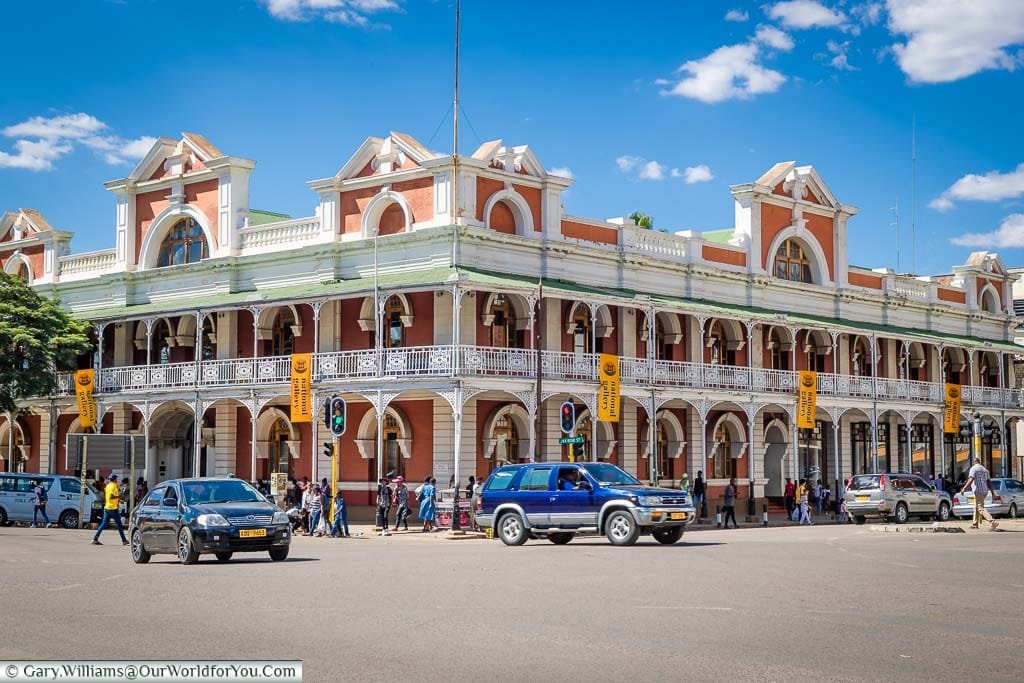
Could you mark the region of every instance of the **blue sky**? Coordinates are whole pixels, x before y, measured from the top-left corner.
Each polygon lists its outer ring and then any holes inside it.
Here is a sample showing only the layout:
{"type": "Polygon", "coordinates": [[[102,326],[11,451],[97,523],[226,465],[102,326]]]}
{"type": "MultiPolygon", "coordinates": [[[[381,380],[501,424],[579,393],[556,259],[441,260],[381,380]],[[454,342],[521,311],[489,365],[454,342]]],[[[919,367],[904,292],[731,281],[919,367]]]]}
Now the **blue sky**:
{"type": "MultiPolygon", "coordinates": [[[[911,121],[917,120],[917,272],[943,274],[977,248],[998,250],[1008,265],[1024,265],[1024,149],[1020,128],[1024,99],[1024,3],[1019,0],[790,0],[779,2],[636,2],[628,6],[599,0],[548,2],[463,1],[463,153],[489,138],[530,145],[547,167],[568,169],[576,180],[564,203],[571,214],[607,219],[639,209],[653,215],[658,228],[710,230],[731,226],[734,213],[728,185],[752,181],[777,160],[813,164],[840,200],[861,209],[849,225],[851,263],[896,268],[896,235],[891,208],[899,201],[902,230],[901,270],[911,269],[911,121]]],[[[423,0],[55,0],[1,5],[0,21],[6,30],[0,111],[0,209],[38,207],[56,227],[75,231],[75,252],[113,246],[114,199],[101,183],[127,175],[150,137],[201,132],[227,153],[256,159],[251,191],[252,207],[310,216],[317,200],[304,181],[334,174],[366,136],[404,130],[441,152],[450,149],[452,2],[423,0]]]]}

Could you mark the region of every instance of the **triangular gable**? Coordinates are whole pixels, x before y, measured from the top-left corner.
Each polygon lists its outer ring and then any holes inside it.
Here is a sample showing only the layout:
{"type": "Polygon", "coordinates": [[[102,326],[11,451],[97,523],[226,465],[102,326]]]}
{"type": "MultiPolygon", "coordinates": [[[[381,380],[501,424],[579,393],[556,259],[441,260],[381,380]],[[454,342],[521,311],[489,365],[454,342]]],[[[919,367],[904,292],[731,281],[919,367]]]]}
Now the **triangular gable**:
{"type": "Polygon", "coordinates": [[[339,180],[344,180],[357,176],[363,169],[377,154],[383,145],[383,139],[378,137],[371,137],[365,139],[364,141],[350,157],[336,174],[335,178],[339,180]]]}
{"type": "Polygon", "coordinates": [[[481,160],[489,166],[494,166],[510,173],[518,173],[543,178],[548,173],[528,145],[512,147],[502,146],[500,140],[482,144],[474,154],[473,158],[481,160]]]}
{"type": "Polygon", "coordinates": [[[1007,276],[1007,270],[1000,256],[996,253],[985,251],[971,252],[966,262],[967,266],[979,268],[1000,278],[1007,276]]]}
{"type": "Polygon", "coordinates": [[[223,152],[202,135],[194,133],[182,132],[182,141],[190,147],[201,161],[206,162],[225,156],[223,152]]]}
{"type": "Polygon", "coordinates": [[[179,140],[163,137],[158,139],[128,177],[130,182],[138,182],[155,179],[162,177],[164,170],[164,162],[170,157],[186,149],[193,155],[194,159],[202,164],[225,156],[223,152],[202,135],[195,133],[183,132],[179,140]]]}
{"type": "Polygon", "coordinates": [[[345,180],[377,173],[372,169],[367,172],[368,168],[378,156],[387,156],[393,154],[398,154],[418,165],[430,159],[437,158],[441,155],[428,149],[420,142],[408,134],[392,131],[386,138],[368,137],[344,164],[335,176],[335,180],[345,180]]]}
{"type": "Polygon", "coordinates": [[[796,172],[807,177],[808,181],[807,186],[809,191],[812,192],[817,199],[819,204],[833,208],[837,207],[839,203],[837,199],[812,166],[805,166],[794,169],[796,172]]]}
{"type": "Polygon", "coordinates": [[[177,142],[172,139],[164,137],[157,139],[147,153],[128,176],[128,180],[132,182],[137,182],[149,179],[161,168],[164,160],[172,154],[177,142]]]}
{"type": "Polygon", "coordinates": [[[786,161],[775,164],[758,179],[754,184],[768,187],[773,194],[792,197],[792,182],[799,177],[806,191],[801,197],[807,201],[832,208],[839,207],[839,202],[812,166],[797,167],[795,161],[786,161]]]}
{"type": "Polygon", "coordinates": [[[755,184],[769,187],[770,188],[775,188],[784,181],[789,172],[795,167],[796,161],[789,161],[785,162],[780,162],[775,164],[758,179],[755,184]]]}

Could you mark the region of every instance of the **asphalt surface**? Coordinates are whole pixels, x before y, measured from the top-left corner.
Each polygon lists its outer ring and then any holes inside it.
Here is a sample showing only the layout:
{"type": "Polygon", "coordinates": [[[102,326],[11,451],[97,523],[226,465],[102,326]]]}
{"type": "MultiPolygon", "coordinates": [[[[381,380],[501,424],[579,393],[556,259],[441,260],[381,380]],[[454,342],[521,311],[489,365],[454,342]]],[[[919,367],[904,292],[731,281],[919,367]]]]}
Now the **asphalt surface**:
{"type": "Polygon", "coordinates": [[[346,539],[296,538],[288,562],[274,564],[264,555],[239,555],[224,565],[205,555],[197,566],[179,566],[171,556],[157,556],[149,565],[136,565],[108,530],[104,547],[89,546],[88,532],[0,528],[0,571],[3,577],[0,659],[66,658],[303,659],[305,680],[431,680],[463,676],[468,680],[682,680],[1020,680],[1024,677],[1024,523],[1012,522],[996,533],[936,534],[884,534],[851,525],[688,532],[676,546],[662,546],[645,537],[633,548],[613,548],[602,539],[577,539],[565,547],[538,540],[514,549],[488,540],[452,541],[424,534],[346,539]]]}

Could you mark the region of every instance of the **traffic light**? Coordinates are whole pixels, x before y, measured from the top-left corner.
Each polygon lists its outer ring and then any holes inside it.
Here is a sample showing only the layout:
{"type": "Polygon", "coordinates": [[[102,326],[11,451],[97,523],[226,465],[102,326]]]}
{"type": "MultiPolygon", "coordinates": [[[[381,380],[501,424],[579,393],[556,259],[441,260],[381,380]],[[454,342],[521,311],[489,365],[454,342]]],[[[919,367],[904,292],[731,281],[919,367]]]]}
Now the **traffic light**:
{"type": "Polygon", "coordinates": [[[961,441],[966,441],[970,439],[972,435],[972,424],[969,420],[965,419],[961,419],[959,425],[959,430],[958,434],[960,437],[961,441]]]}
{"type": "Polygon", "coordinates": [[[331,433],[335,436],[340,436],[345,433],[347,421],[347,406],[345,400],[335,397],[331,399],[330,420],[330,427],[331,433]]]}
{"type": "Polygon", "coordinates": [[[574,430],[576,420],[575,417],[575,407],[573,403],[568,400],[561,405],[560,412],[560,422],[561,432],[564,434],[571,434],[574,430]]]}
{"type": "Polygon", "coordinates": [[[333,457],[333,453],[334,451],[333,447],[333,443],[329,441],[325,441],[327,442],[323,442],[323,453],[324,457],[329,458],[333,457]]]}
{"type": "Polygon", "coordinates": [[[333,398],[327,398],[324,400],[322,412],[324,424],[327,429],[331,429],[332,423],[332,414],[331,407],[333,398]]]}

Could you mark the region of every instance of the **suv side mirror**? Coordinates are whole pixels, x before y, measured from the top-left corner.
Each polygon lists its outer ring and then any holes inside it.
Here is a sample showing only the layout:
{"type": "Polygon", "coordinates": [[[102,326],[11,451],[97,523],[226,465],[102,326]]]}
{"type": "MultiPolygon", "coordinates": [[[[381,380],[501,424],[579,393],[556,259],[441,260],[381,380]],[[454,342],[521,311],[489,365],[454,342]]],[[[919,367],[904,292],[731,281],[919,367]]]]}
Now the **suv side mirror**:
{"type": "Polygon", "coordinates": [[[586,479],[581,479],[577,484],[577,488],[583,490],[592,491],[593,487],[590,482],[586,479]]]}
{"type": "Polygon", "coordinates": [[[178,498],[164,498],[162,502],[162,506],[166,507],[170,507],[177,508],[178,504],[178,498]]]}

